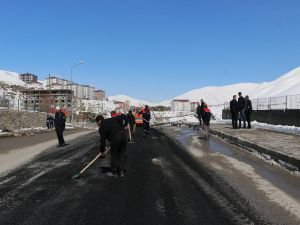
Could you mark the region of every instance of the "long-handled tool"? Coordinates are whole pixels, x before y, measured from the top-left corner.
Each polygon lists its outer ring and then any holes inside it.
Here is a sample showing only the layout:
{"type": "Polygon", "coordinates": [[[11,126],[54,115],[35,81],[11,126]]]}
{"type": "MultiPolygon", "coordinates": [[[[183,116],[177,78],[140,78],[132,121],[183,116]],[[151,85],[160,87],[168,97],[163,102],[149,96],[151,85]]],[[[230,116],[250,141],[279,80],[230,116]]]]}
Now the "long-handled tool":
{"type": "Polygon", "coordinates": [[[79,173],[74,175],[72,178],[73,179],[77,179],[82,175],[84,171],[92,165],[97,159],[103,155],[106,155],[110,149],[110,148],[111,147],[107,148],[107,150],[103,153],[100,152],[89,164],[82,169],[79,173]]]}
{"type": "Polygon", "coordinates": [[[143,118],[143,122],[144,121],[148,123],[149,123],[151,122],[143,118]]]}
{"type": "Polygon", "coordinates": [[[129,138],[129,143],[134,143],[133,139],[132,141],[131,129],[130,124],[128,124],[129,138]]]}

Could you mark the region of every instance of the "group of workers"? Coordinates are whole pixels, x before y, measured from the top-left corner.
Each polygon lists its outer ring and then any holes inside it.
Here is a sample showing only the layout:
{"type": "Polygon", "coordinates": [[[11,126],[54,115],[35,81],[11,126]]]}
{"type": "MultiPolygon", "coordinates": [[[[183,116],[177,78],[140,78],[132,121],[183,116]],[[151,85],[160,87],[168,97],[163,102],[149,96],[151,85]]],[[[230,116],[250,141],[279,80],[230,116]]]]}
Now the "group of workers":
{"type": "MultiPolygon", "coordinates": [[[[115,111],[111,111],[111,118],[105,118],[101,115],[96,116],[95,120],[100,129],[98,129],[100,136],[100,151],[104,157],[106,150],[107,140],[110,144],[111,170],[106,174],[109,176],[113,176],[124,177],[126,172],[127,145],[128,141],[133,143],[133,139],[135,132],[136,123],[135,122],[135,118],[132,111],[130,110],[127,115],[120,113],[116,113],[115,111]]],[[[55,119],[54,120],[55,128],[58,140],[58,147],[63,147],[66,145],[63,137],[63,133],[65,129],[65,125],[66,119],[65,113],[58,107],[56,107],[55,119]]],[[[138,114],[142,115],[143,123],[143,138],[150,134],[150,122],[151,116],[150,109],[147,104],[138,114]]]]}
{"type": "MultiPolygon", "coordinates": [[[[104,155],[106,148],[106,142],[109,141],[110,142],[111,160],[111,170],[106,174],[109,176],[113,176],[124,177],[126,173],[127,144],[129,140],[132,144],[132,139],[134,136],[136,123],[135,122],[135,118],[131,110],[127,115],[121,114],[117,114],[114,110],[111,113],[111,118],[106,119],[101,115],[96,116],[96,122],[99,127],[100,141],[100,152],[104,155]]],[[[150,132],[150,121],[151,117],[150,110],[148,105],[138,113],[142,115],[143,121],[143,129],[144,131],[143,136],[146,137],[150,132]]]]}

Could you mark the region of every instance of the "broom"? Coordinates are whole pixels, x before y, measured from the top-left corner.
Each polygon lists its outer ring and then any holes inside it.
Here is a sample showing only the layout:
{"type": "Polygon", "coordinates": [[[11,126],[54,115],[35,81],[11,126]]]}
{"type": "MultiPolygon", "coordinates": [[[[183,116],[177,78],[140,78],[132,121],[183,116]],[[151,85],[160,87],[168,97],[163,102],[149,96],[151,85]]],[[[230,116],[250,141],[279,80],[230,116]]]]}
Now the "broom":
{"type": "Polygon", "coordinates": [[[78,173],[73,176],[72,175],[72,179],[77,179],[82,175],[84,171],[92,165],[97,159],[103,155],[106,155],[110,149],[110,148],[111,147],[107,148],[107,150],[103,153],[100,152],[93,160],[78,173]]]}
{"type": "Polygon", "coordinates": [[[130,124],[128,124],[129,138],[129,143],[134,143],[133,139],[132,141],[131,129],[130,124]]]}

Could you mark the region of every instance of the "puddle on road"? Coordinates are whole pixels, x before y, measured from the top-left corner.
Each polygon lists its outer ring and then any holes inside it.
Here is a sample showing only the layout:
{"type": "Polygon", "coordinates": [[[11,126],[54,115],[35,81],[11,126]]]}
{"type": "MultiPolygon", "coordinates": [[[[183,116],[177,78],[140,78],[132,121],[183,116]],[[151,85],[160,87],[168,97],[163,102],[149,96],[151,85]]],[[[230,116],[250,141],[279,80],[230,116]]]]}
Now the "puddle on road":
{"type": "MultiPolygon", "coordinates": [[[[252,174],[254,177],[258,176],[270,183],[269,186],[273,186],[287,193],[296,199],[300,199],[300,191],[299,193],[300,181],[294,176],[290,176],[288,172],[278,167],[273,165],[269,162],[267,160],[263,160],[262,157],[255,153],[251,153],[246,150],[240,148],[229,143],[227,143],[212,136],[208,140],[199,139],[199,136],[205,135],[201,132],[196,132],[189,128],[183,127],[177,132],[176,140],[193,150],[192,153],[198,149],[190,144],[194,141],[193,140],[198,142],[199,144],[198,152],[218,154],[224,157],[229,163],[233,160],[236,162],[240,162],[244,165],[248,165],[253,170],[252,174]]],[[[235,168],[239,170],[239,165],[235,164],[228,164],[235,168]]],[[[219,165],[216,167],[220,169],[219,165]]]]}
{"type": "Polygon", "coordinates": [[[268,200],[273,202],[284,209],[289,213],[300,218],[300,207],[300,191],[299,193],[300,182],[296,177],[291,175],[286,171],[278,166],[272,164],[271,160],[264,160],[258,153],[252,153],[226,142],[212,136],[208,141],[198,138],[204,135],[202,132],[196,132],[192,129],[183,127],[179,130],[170,129],[168,133],[187,148],[192,155],[198,158],[196,153],[198,152],[203,154],[216,155],[221,156],[220,160],[223,162],[222,164],[216,163],[212,159],[211,164],[216,170],[225,170],[228,176],[229,170],[225,169],[231,167],[248,177],[251,182],[257,186],[258,190],[264,193],[268,200]]]}

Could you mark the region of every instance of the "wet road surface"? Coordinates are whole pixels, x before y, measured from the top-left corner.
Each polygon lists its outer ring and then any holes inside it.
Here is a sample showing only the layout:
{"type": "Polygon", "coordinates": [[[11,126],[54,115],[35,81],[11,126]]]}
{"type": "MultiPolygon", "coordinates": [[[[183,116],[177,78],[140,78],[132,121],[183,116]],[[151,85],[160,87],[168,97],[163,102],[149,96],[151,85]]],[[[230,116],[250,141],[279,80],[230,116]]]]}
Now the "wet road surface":
{"type": "MultiPolygon", "coordinates": [[[[256,184],[235,168],[220,159],[225,154],[233,154],[227,148],[215,147],[219,144],[224,145],[216,141],[204,142],[192,136],[190,130],[177,131],[167,128],[152,131],[150,136],[143,138],[140,129],[136,135],[135,144],[128,144],[128,172],[125,178],[108,177],[101,168],[109,166],[109,157],[98,160],[79,180],[73,180],[72,176],[80,171],[80,169],[98,153],[98,133],[95,132],[77,139],[64,148],[50,148],[36,157],[29,163],[5,176],[0,178],[0,224],[106,224],[110,225],[123,224],[133,225],[150,224],[176,224],[180,225],[193,224],[296,224],[297,218],[291,213],[288,220],[278,220],[262,211],[260,207],[256,207],[256,202],[248,201],[256,194],[260,194],[258,199],[269,201],[266,196],[256,188],[256,184]],[[227,168],[232,176],[225,179],[223,175],[228,173],[219,168],[227,168]],[[176,143],[163,133],[178,138],[176,143]],[[210,152],[213,148],[220,152],[210,152]]],[[[289,214],[270,202],[261,207],[273,206],[276,213],[280,212],[284,216],[289,214]]],[[[294,197],[298,198],[299,191],[294,190],[294,197]]]]}

